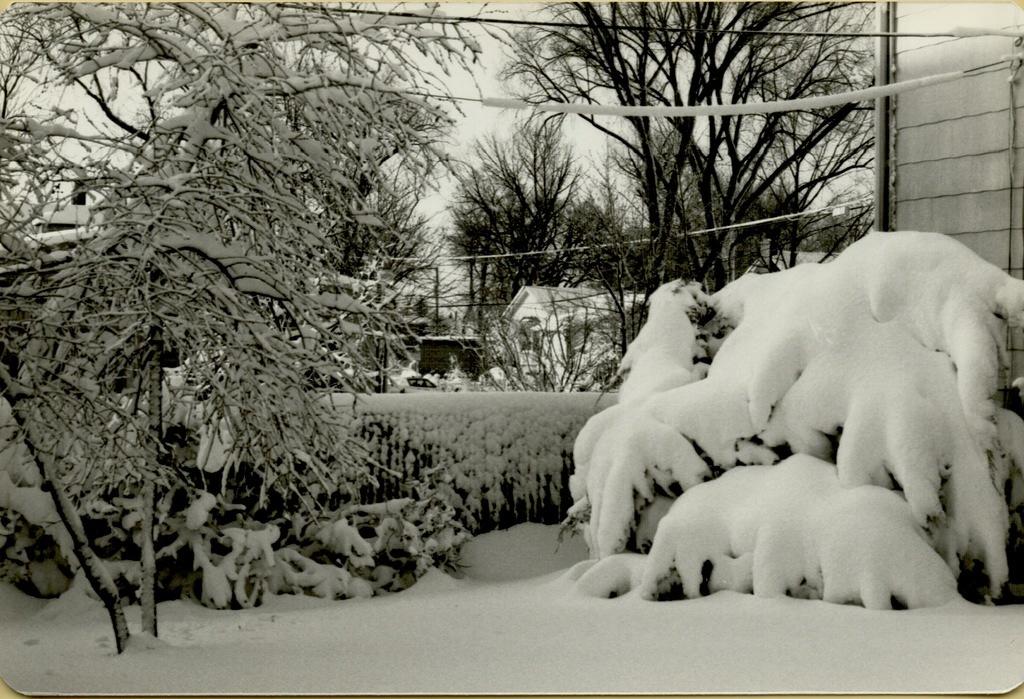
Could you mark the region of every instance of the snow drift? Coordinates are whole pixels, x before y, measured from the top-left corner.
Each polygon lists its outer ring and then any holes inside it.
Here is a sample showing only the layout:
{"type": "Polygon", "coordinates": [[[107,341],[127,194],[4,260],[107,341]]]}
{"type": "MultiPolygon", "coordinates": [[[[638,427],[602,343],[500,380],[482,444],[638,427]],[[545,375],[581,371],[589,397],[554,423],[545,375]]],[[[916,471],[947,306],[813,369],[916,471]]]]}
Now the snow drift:
{"type": "MultiPolygon", "coordinates": [[[[575,444],[576,470],[571,481],[576,516],[588,515],[585,531],[593,556],[604,557],[629,549],[644,550],[650,529],[657,527],[644,575],[647,591],[673,567],[688,595],[706,560],[715,568],[714,537],[730,541],[718,554],[772,558],[761,585],[752,584],[754,594],[777,594],[800,580],[831,580],[829,599],[852,597],[871,607],[895,597],[912,606],[936,603],[962,568],[985,568],[989,594],[997,596],[1008,579],[1006,479],[1020,476],[1019,419],[997,409],[992,397],[996,393],[1004,325],[1024,322],[1024,285],[939,233],[871,233],[828,264],[806,265],[766,275],[744,277],[702,301],[710,311],[696,328],[690,309],[698,303],[699,290],[673,283],[656,292],[648,324],[635,343],[620,405],[592,417],[575,444]],[[769,465],[792,453],[807,455],[776,474],[733,476],[721,483],[703,483],[738,465],[769,465]],[[787,506],[727,507],[725,501],[755,503],[767,487],[788,492],[787,506]],[[780,549],[760,539],[782,536],[791,543],[814,529],[817,540],[780,549]],[[922,540],[945,561],[944,572],[923,563],[922,540]],[[886,539],[873,536],[873,520],[891,523],[886,539]],[[684,493],[660,527],[654,522],[678,494],[684,493]],[[651,385],[649,376],[677,377],[667,385],[651,385]],[[824,462],[836,483],[825,484],[824,462]],[[708,362],[707,375],[692,366],[708,362]]],[[[751,591],[747,578],[758,566],[744,559],[741,578],[723,586],[751,591]]],[[[808,583],[818,597],[823,586],[808,583]]]]}

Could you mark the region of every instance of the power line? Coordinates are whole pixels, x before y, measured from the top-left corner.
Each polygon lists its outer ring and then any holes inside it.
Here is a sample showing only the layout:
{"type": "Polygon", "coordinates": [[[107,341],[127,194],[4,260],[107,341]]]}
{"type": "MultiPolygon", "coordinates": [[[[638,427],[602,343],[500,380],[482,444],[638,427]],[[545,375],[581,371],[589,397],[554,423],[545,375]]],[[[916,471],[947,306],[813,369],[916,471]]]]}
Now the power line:
{"type": "Polygon", "coordinates": [[[983,65],[961,70],[837,93],[784,100],[686,105],[611,105],[588,102],[580,103],[558,102],[532,102],[516,98],[470,97],[409,90],[406,95],[443,100],[475,102],[489,108],[542,111],[563,114],[577,114],[625,117],[670,117],[681,118],[768,114],[791,111],[806,111],[840,105],[874,100],[972,76],[981,75],[1014,65],[1022,56],[1014,55],[983,65]]]}
{"type": "MultiPolygon", "coordinates": [[[[810,210],[738,223],[683,232],[672,236],[672,238],[702,235],[725,231],[750,227],[821,214],[827,212],[831,213],[844,208],[860,208],[870,205],[872,197],[866,197],[859,199],[810,210]]],[[[651,241],[650,236],[622,241],[528,251],[474,255],[447,256],[433,262],[440,264],[447,262],[464,262],[484,260],[516,258],[550,255],[566,252],[577,252],[586,250],[647,243],[651,241]]],[[[389,258],[395,261],[417,261],[430,262],[429,258],[389,258]]]]}
{"type": "Polygon", "coordinates": [[[997,70],[1006,65],[1010,65],[1018,57],[1013,57],[982,66],[837,93],[784,100],[687,105],[611,105],[591,103],[544,102],[536,103],[520,99],[502,98],[484,98],[483,105],[488,107],[543,111],[564,114],[578,114],[626,117],[666,117],[685,118],[767,114],[792,111],[804,111],[873,100],[956,80],[972,75],[997,70]]]}
{"type": "MultiPolygon", "coordinates": [[[[853,32],[778,30],[720,29],[698,27],[672,27],[625,24],[610,24],[611,29],[633,31],[768,36],[842,38],[966,38],[987,36],[1020,37],[1023,33],[997,29],[958,27],[946,32],[853,32]]],[[[436,15],[400,11],[382,12],[343,7],[342,12],[383,17],[393,17],[423,19],[429,23],[448,24],[468,23],[546,28],[592,29],[591,25],[584,22],[532,20],[473,16],[436,15]]]]}

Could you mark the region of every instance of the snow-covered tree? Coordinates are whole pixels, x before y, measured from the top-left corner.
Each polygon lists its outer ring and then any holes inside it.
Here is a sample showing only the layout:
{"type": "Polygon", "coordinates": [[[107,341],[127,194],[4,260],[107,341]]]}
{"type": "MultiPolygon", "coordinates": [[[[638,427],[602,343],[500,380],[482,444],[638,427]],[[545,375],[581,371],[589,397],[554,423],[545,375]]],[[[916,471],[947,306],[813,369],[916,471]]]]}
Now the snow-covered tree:
{"type": "Polygon", "coordinates": [[[26,211],[39,204],[47,182],[72,178],[93,192],[97,202],[70,255],[43,256],[39,236],[18,217],[6,217],[3,234],[8,274],[0,292],[1,395],[70,535],[74,553],[111,615],[120,651],[127,638],[120,596],[82,527],[80,512],[119,488],[137,492],[144,629],[156,634],[153,531],[158,493],[184,479],[166,427],[182,424],[201,435],[194,477],[246,480],[261,501],[276,497],[298,511],[325,507],[302,482],[353,490],[373,473],[339,438],[329,388],[359,388],[364,375],[361,342],[366,332],[384,333],[389,319],[375,308],[381,297],[358,299],[358,284],[338,277],[348,260],[323,229],[323,207],[337,220],[372,231],[383,225],[366,187],[387,160],[415,173],[441,156],[411,113],[443,125],[449,119],[444,103],[428,95],[443,91],[433,72],[473,56],[474,44],[449,25],[440,28],[418,19],[347,13],[343,7],[280,4],[70,5],[20,6],[15,16],[48,23],[51,33],[40,57],[52,77],[84,100],[57,100],[48,112],[0,121],[0,148],[17,156],[6,161],[4,176],[37,198],[3,202],[3,211],[26,211]],[[167,366],[181,366],[178,381],[164,375],[167,366]]]}
{"type": "Polygon", "coordinates": [[[631,345],[621,368],[628,373],[617,405],[591,418],[576,441],[572,517],[582,523],[593,555],[603,559],[579,580],[588,592],[606,595],[634,589],[644,597],[693,596],[727,588],[766,596],[795,595],[882,608],[938,604],[956,594],[958,578],[964,591],[997,599],[1008,581],[1009,510],[1019,508],[1024,421],[995,404],[1005,326],[1024,324],[1024,286],[950,238],[933,233],[874,233],[849,247],[833,262],[744,277],[709,297],[694,286],[672,283],[655,293],[648,323],[631,345]],[[616,555],[629,550],[650,553],[645,557],[616,555]]]}

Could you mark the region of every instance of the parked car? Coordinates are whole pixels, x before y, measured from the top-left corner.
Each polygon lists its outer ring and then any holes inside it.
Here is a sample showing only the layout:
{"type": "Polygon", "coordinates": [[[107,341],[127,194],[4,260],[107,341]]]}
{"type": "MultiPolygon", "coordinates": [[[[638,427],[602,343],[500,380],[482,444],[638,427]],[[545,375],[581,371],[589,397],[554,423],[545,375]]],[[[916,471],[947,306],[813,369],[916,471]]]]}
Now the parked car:
{"type": "Polygon", "coordinates": [[[399,388],[401,393],[406,393],[411,392],[434,391],[438,390],[438,386],[435,382],[428,378],[420,376],[411,376],[404,379],[406,385],[399,388]]]}

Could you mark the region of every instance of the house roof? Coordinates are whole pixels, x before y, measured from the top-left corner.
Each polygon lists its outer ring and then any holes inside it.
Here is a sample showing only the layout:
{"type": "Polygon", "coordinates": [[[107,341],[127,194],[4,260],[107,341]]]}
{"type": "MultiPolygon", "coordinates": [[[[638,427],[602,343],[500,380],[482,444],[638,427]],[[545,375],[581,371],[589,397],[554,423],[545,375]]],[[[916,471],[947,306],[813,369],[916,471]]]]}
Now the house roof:
{"type": "MultiPolygon", "coordinates": [[[[534,285],[528,285],[520,288],[502,314],[506,317],[511,317],[525,309],[547,314],[560,308],[586,308],[597,310],[610,311],[615,307],[611,297],[606,290],[589,287],[558,287],[534,285]]],[[[638,301],[642,302],[640,295],[634,292],[626,292],[626,298],[636,305],[638,301]]]]}
{"type": "Polygon", "coordinates": [[[62,206],[55,206],[51,205],[44,208],[39,220],[40,224],[49,227],[64,227],[81,226],[89,222],[93,215],[91,209],[88,205],[70,204],[62,206]]]}
{"type": "Polygon", "coordinates": [[[607,294],[602,290],[584,287],[559,287],[528,285],[520,288],[506,309],[504,314],[510,316],[514,315],[523,308],[532,307],[539,311],[543,310],[548,311],[560,304],[564,304],[596,306],[604,305],[607,301],[607,294]]]}

